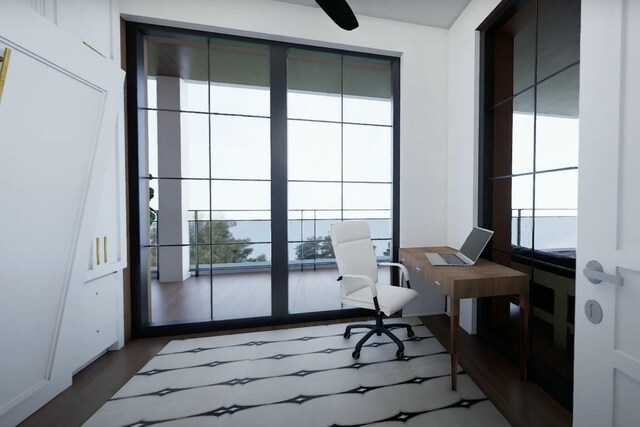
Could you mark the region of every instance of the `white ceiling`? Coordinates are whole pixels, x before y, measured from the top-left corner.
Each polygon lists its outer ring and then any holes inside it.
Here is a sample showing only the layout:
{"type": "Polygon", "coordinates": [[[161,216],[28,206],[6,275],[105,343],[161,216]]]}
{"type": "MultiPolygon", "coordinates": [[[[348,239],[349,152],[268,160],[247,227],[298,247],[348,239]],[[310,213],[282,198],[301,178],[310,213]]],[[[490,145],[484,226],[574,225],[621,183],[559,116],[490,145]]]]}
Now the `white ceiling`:
{"type": "MultiPolygon", "coordinates": [[[[453,23],[471,0],[347,0],[356,16],[368,16],[416,24],[448,29],[453,23]]],[[[276,0],[278,1],[320,8],[314,0],[276,0]]]]}

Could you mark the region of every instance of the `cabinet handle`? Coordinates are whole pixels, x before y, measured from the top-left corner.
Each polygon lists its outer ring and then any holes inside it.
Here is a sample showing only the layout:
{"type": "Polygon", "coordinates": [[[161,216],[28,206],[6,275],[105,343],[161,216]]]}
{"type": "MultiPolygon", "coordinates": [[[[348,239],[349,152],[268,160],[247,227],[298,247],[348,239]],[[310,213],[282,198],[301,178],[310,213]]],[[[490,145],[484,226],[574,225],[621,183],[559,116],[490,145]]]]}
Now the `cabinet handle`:
{"type": "Polygon", "coordinates": [[[11,53],[11,49],[5,47],[3,55],[4,56],[0,56],[0,99],[1,99],[4,86],[10,58],[11,53]]]}
{"type": "Polygon", "coordinates": [[[103,244],[104,262],[105,264],[108,263],[107,246],[107,236],[104,236],[103,239],[103,244]]]}
{"type": "Polygon", "coordinates": [[[441,286],[443,285],[437,281],[434,281],[436,285],[441,286]]]}
{"type": "Polygon", "coordinates": [[[96,265],[100,265],[100,238],[98,237],[96,237],[95,249],[96,251],[96,265]]]}
{"type": "Polygon", "coordinates": [[[421,268],[417,267],[415,267],[416,271],[422,271],[421,268]]]}

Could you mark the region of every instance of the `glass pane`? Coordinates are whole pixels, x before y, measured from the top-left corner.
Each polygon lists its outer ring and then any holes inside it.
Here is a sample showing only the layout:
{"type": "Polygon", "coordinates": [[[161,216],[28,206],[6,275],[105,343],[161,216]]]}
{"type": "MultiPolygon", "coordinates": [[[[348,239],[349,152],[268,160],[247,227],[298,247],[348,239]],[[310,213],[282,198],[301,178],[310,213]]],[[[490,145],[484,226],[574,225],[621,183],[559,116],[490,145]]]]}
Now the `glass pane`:
{"type": "Polygon", "coordinates": [[[150,207],[156,216],[156,225],[149,230],[154,232],[158,244],[165,245],[187,244],[194,243],[190,240],[192,233],[192,226],[195,214],[199,212],[199,217],[203,218],[207,214],[200,211],[209,211],[209,190],[208,181],[167,179],[154,179],[149,182],[150,188],[154,189],[154,196],[150,202],[150,207]]]}
{"type": "MultiPolygon", "coordinates": [[[[210,202],[209,193],[210,189],[208,180],[184,180],[182,186],[182,203],[186,205],[190,215],[193,211],[209,211],[210,207],[210,202]]],[[[179,203],[180,199],[172,197],[168,202],[175,205],[179,203]]],[[[201,212],[206,216],[206,212],[201,212]]],[[[161,183],[165,181],[160,179],[161,183]]]]}
{"type": "Polygon", "coordinates": [[[271,218],[270,210],[266,209],[262,210],[225,210],[219,211],[215,210],[212,212],[212,216],[213,220],[225,220],[232,219],[235,221],[261,221],[270,220],[271,218]]]}
{"type": "Polygon", "coordinates": [[[206,81],[182,80],[180,84],[180,110],[185,111],[190,111],[207,112],[209,108],[208,106],[209,100],[207,91],[208,85],[206,81]]]}
{"type": "Polygon", "coordinates": [[[212,181],[212,207],[214,211],[237,210],[260,211],[266,211],[270,210],[270,182],[266,181],[212,181]]]}
{"type": "Polygon", "coordinates": [[[147,94],[148,107],[164,109],[189,111],[208,112],[208,99],[206,89],[208,78],[207,42],[205,38],[192,37],[188,40],[153,37],[147,36],[145,45],[146,51],[147,94]],[[154,83],[150,82],[151,78],[155,79],[154,83]]]}
{"type": "Polygon", "coordinates": [[[575,257],[578,180],[578,170],[573,170],[538,174],[536,178],[536,206],[535,215],[536,219],[535,238],[535,249],[550,252],[567,253],[575,257]]]}
{"type": "Polygon", "coordinates": [[[343,100],[344,116],[344,121],[354,123],[367,123],[383,125],[392,125],[391,61],[357,57],[345,56],[343,64],[343,88],[344,96],[343,100]]]}
{"type": "Polygon", "coordinates": [[[304,239],[304,241],[295,241],[290,242],[290,257],[291,265],[304,264],[325,264],[329,261],[334,262],[335,258],[329,234],[315,237],[312,235],[304,239]]]}
{"type": "Polygon", "coordinates": [[[361,210],[344,211],[343,215],[345,220],[350,219],[360,220],[379,219],[391,219],[391,209],[365,209],[361,210]]]}
{"type": "Polygon", "coordinates": [[[374,240],[373,242],[374,246],[374,250],[376,257],[380,260],[386,260],[390,259],[391,253],[391,240],[374,240]]]}
{"type": "Polygon", "coordinates": [[[192,247],[192,251],[198,251],[201,249],[195,248],[192,246],[208,245],[216,237],[214,227],[211,227],[211,222],[208,218],[208,212],[202,212],[194,211],[196,212],[189,212],[194,216],[189,219],[189,243],[192,247]]]}
{"type": "Polygon", "coordinates": [[[288,179],[293,180],[312,180],[339,181],[341,177],[341,124],[311,122],[288,120],[288,179]]]}
{"type": "Polygon", "coordinates": [[[533,177],[529,175],[493,181],[493,204],[492,213],[494,234],[492,238],[492,247],[494,252],[499,252],[497,257],[511,254],[512,250],[518,253],[519,248],[531,248],[533,225],[532,215],[533,195],[533,177]]]}
{"type": "Polygon", "coordinates": [[[339,284],[336,280],[339,275],[336,267],[327,267],[324,260],[319,260],[315,262],[316,267],[323,266],[313,271],[314,260],[304,260],[305,266],[303,271],[299,267],[290,271],[289,276],[289,313],[297,313],[314,312],[331,310],[350,309],[351,307],[341,305],[340,288],[339,284]]]}
{"type": "Polygon", "coordinates": [[[270,47],[266,45],[229,40],[215,39],[210,39],[210,64],[211,80],[210,84],[211,102],[211,112],[263,116],[268,117],[270,113],[270,47]]]}
{"type": "Polygon", "coordinates": [[[158,177],[158,132],[157,111],[147,111],[143,113],[146,119],[147,127],[146,137],[147,135],[147,158],[148,170],[147,175],[151,175],[153,177],[158,177]]]}
{"type": "Polygon", "coordinates": [[[536,7],[536,1],[529,1],[520,12],[513,17],[510,22],[513,28],[513,95],[533,85],[535,72],[535,61],[536,23],[535,19],[536,7]]]}
{"type": "Polygon", "coordinates": [[[533,172],[534,139],[534,90],[530,89],[520,95],[515,97],[513,103],[513,109],[512,150],[511,169],[513,174],[533,172]]]}
{"type": "MultiPolygon", "coordinates": [[[[208,140],[209,131],[208,129],[207,116],[202,114],[194,114],[182,113],[180,117],[181,135],[181,141],[180,152],[182,159],[184,159],[181,166],[181,176],[189,178],[209,178],[209,165],[207,160],[209,151],[208,140]]],[[[159,116],[162,120],[163,114],[175,114],[173,113],[159,112],[159,116]]],[[[159,164],[167,163],[161,155],[160,158],[164,160],[159,164]]]]}
{"type": "MultiPolygon", "coordinates": [[[[294,212],[303,210],[307,212],[312,212],[315,210],[325,210],[323,209],[338,210],[341,208],[341,184],[327,183],[303,182],[290,182],[288,185],[288,203],[290,215],[295,214],[294,212]]],[[[300,218],[298,214],[293,218],[300,218]]]]}
{"type": "Polygon", "coordinates": [[[493,67],[494,71],[493,76],[494,89],[493,98],[493,105],[497,104],[507,99],[513,95],[533,85],[535,74],[535,45],[536,29],[535,22],[536,16],[535,1],[529,1],[524,7],[500,28],[493,38],[495,61],[493,67]]]}
{"type": "Polygon", "coordinates": [[[543,79],[569,65],[580,60],[580,0],[565,0],[561,1],[549,0],[538,0],[538,81],[543,79]]]}
{"type": "Polygon", "coordinates": [[[208,245],[204,244],[200,244],[196,245],[190,245],[189,249],[191,270],[198,276],[201,272],[206,272],[210,271],[210,265],[208,261],[204,262],[204,253],[208,251],[208,245]]]}
{"type": "Polygon", "coordinates": [[[239,242],[230,240],[223,243],[215,243],[207,247],[209,252],[204,251],[205,259],[210,258],[214,271],[222,269],[263,266],[269,268],[271,256],[271,244],[252,244],[249,242],[239,242]]]}
{"type": "Polygon", "coordinates": [[[512,232],[511,225],[512,221],[511,198],[511,178],[496,180],[492,182],[493,192],[492,221],[490,227],[494,232],[491,243],[492,249],[492,259],[498,262],[506,265],[510,265],[510,259],[512,239],[512,232]],[[506,255],[509,255],[505,262],[501,261],[506,255]]]}
{"type": "Polygon", "coordinates": [[[392,182],[392,128],[373,126],[351,125],[344,125],[343,131],[344,135],[343,151],[344,161],[344,181],[352,181],[392,182]]]}
{"type": "Polygon", "coordinates": [[[146,107],[156,109],[157,107],[157,82],[155,77],[148,77],[146,80],[146,95],[147,93],[146,102],[146,107]]]}
{"type": "Polygon", "coordinates": [[[328,236],[329,232],[330,224],[341,220],[341,215],[340,211],[321,210],[319,211],[298,211],[289,211],[288,232],[288,237],[290,242],[300,242],[304,239],[317,236],[328,236]]]}
{"type": "Polygon", "coordinates": [[[288,118],[340,121],[342,116],[341,100],[342,88],[342,77],[341,56],[339,55],[300,49],[288,49],[288,106],[288,118]]]}
{"type": "Polygon", "coordinates": [[[268,261],[271,252],[270,245],[251,245],[246,247],[238,247],[218,248],[214,247],[214,251],[234,252],[230,259],[250,251],[245,262],[226,264],[218,264],[214,266],[213,277],[213,320],[219,320],[268,316],[271,316],[271,274],[268,261]],[[242,295],[251,295],[251,298],[242,297],[242,295]],[[241,284],[241,290],[237,287],[241,284]]]}
{"type": "Polygon", "coordinates": [[[493,157],[493,177],[509,176],[513,174],[533,172],[534,143],[534,89],[530,89],[510,100],[504,102],[492,110],[493,118],[493,140],[494,144],[493,157]]]}
{"type": "MultiPolygon", "coordinates": [[[[211,116],[211,173],[213,178],[252,179],[270,179],[270,120],[265,118],[257,118],[226,116],[211,116]]],[[[205,158],[209,157],[207,152],[205,158]]]]}
{"type": "Polygon", "coordinates": [[[391,191],[392,189],[392,184],[353,184],[349,183],[344,185],[344,209],[347,210],[391,209],[392,201],[391,191]]]}
{"type": "Polygon", "coordinates": [[[575,65],[538,85],[536,129],[536,170],[539,171],[574,166],[578,166],[579,130],[579,65],[575,65]]]}
{"type": "Polygon", "coordinates": [[[195,265],[191,265],[190,258],[190,247],[172,247],[150,248],[149,252],[152,263],[149,287],[150,291],[151,321],[155,323],[173,323],[211,321],[211,299],[210,276],[206,275],[195,276],[195,265]],[[152,266],[155,260],[156,267],[152,266]]]}
{"type": "Polygon", "coordinates": [[[389,219],[366,219],[369,225],[371,237],[373,239],[390,239],[392,235],[392,225],[390,217],[389,219]]]}
{"type": "Polygon", "coordinates": [[[206,115],[193,113],[182,113],[166,111],[149,111],[147,115],[148,121],[148,156],[149,172],[153,177],[172,178],[209,178],[209,169],[208,154],[209,150],[208,139],[209,129],[206,115]]]}
{"type": "Polygon", "coordinates": [[[229,219],[227,220],[215,220],[205,224],[206,228],[211,228],[212,238],[213,243],[225,243],[242,241],[243,242],[269,243],[271,239],[271,222],[263,220],[256,221],[254,220],[239,220],[229,219]]]}
{"type": "Polygon", "coordinates": [[[158,247],[152,247],[147,249],[147,264],[149,267],[149,277],[154,278],[158,277],[158,247]]]}
{"type": "Polygon", "coordinates": [[[158,180],[154,180],[140,179],[140,189],[141,193],[146,200],[149,200],[148,205],[148,209],[144,212],[140,213],[142,217],[146,217],[146,220],[149,225],[148,241],[141,243],[149,245],[158,245],[158,221],[159,197],[157,197],[158,193],[158,180]]]}

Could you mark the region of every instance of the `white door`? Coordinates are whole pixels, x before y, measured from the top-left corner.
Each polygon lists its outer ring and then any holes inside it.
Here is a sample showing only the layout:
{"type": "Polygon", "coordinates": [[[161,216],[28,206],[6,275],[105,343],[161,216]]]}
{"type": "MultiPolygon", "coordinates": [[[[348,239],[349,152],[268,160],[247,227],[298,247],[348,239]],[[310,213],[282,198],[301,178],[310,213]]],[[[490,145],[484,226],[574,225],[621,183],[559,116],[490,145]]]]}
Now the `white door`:
{"type": "Polygon", "coordinates": [[[574,426],[640,426],[640,0],[582,0],[580,107],[580,129],[578,247],[576,287],[574,418],[574,426]],[[612,275],[597,285],[588,281],[583,271],[590,259],[598,261],[606,274],[612,275]],[[598,305],[602,311],[601,322],[593,324],[588,318],[600,319],[598,305]],[[620,277],[622,284],[614,284],[620,277]]]}

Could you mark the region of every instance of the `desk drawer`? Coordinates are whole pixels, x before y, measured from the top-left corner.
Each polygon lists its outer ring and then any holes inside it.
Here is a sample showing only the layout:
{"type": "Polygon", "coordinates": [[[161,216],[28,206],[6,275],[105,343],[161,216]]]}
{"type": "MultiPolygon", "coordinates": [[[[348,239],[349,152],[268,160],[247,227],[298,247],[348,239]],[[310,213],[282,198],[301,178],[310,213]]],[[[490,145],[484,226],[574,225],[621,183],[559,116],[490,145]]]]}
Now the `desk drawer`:
{"type": "Polygon", "coordinates": [[[418,297],[406,306],[403,310],[403,316],[417,316],[437,314],[441,314],[445,312],[445,296],[436,285],[426,280],[422,274],[423,272],[416,269],[421,267],[415,267],[410,271],[411,283],[411,288],[418,292],[418,297]]]}
{"type": "Polygon", "coordinates": [[[74,350],[74,371],[82,367],[113,344],[118,340],[116,315],[117,317],[117,306],[115,298],[114,298],[88,312],[86,312],[78,318],[74,325],[74,338],[73,342],[74,350]]]}
{"type": "Polygon", "coordinates": [[[414,257],[407,253],[401,249],[399,252],[399,262],[407,267],[407,268],[410,272],[414,267],[415,263],[414,257]]]}
{"type": "Polygon", "coordinates": [[[102,277],[79,285],[77,289],[78,307],[78,314],[86,313],[95,309],[106,303],[108,301],[117,297],[117,287],[120,286],[119,276],[116,272],[102,277]]]}

